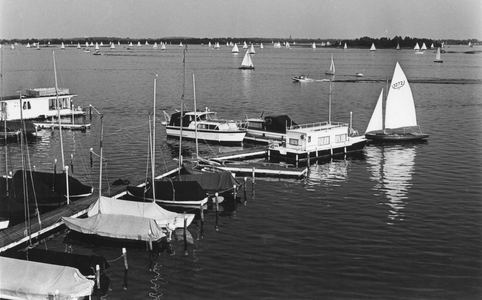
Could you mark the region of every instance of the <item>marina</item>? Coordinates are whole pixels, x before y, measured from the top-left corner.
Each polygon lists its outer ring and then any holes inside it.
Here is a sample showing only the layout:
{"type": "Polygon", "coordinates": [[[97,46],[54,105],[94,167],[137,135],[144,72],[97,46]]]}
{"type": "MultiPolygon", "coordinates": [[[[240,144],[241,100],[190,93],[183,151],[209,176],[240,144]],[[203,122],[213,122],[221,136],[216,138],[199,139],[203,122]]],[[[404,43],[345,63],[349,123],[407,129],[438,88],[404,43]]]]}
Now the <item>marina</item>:
{"type": "MultiPolygon", "coordinates": [[[[223,203],[203,202],[204,207],[180,209],[195,215],[185,235],[182,229],[173,232],[172,247],[176,254],[161,253],[152,269],[148,267],[149,254],[144,240],[140,249],[129,246],[125,257],[118,246],[76,243],[60,220],[64,217],[79,218],[99,199],[99,166],[104,166],[101,195],[115,199],[125,197],[127,184],[113,185],[117,179],[137,187],[151,177],[147,115],[152,113],[152,87],[147,84],[159,72],[158,112],[179,110],[179,98],[182,91],[182,49],[175,44],[164,51],[143,48],[128,50],[122,46],[104,50],[116,54],[96,57],[70,46],[56,56],[64,81],[77,96],[76,102],[83,107],[93,105],[103,112],[105,131],[103,159],[89,153],[99,151],[101,120],[94,114],[86,131],[62,131],[66,155],[74,154],[72,161],[75,176],[95,188],[93,194],[41,215],[41,223],[34,217],[28,225],[21,223],[0,231],[0,250],[3,255],[29,245],[31,238],[34,247],[86,255],[103,255],[111,265],[108,271],[112,289],[107,298],[145,299],[149,294],[166,299],[191,299],[301,298],[370,298],[374,292],[385,299],[399,293],[409,298],[477,298],[480,294],[480,235],[476,225],[480,217],[480,190],[477,185],[481,180],[480,139],[465,143],[473,134],[480,135],[481,66],[477,56],[465,54],[454,45],[442,64],[434,64],[431,55],[415,55],[412,50],[378,49],[374,52],[352,48],[336,51],[336,81],[302,84],[292,83],[292,74],[314,74],[323,79],[318,64],[309,63],[321,55],[328,58],[334,49],[266,47],[256,53],[256,71],[238,70],[242,57],[234,57],[229,47],[214,51],[198,45],[189,46],[190,68],[201,73],[198,94],[214,94],[220,97],[207,97],[203,104],[230,120],[242,120],[244,115],[258,116],[269,109],[270,116],[287,114],[296,122],[278,141],[297,139],[300,147],[302,133],[318,141],[317,133],[326,130],[353,140],[357,151],[341,150],[340,155],[309,154],[310,147],[297,160],[304,168],[295,167],[296,159],[284,165],[268,161],[270,150],[290,152],[282,148],[268,148],[268,141],[244,141],[241,150],[218,147],[208,142],[168,138],[164,127],[159,126],[156,136],[156,178],[178,173],[179,158],[202,157],[212,162],[215,167],[231,171],[242,185],[235,201],[226,197],[223,203]],[[368,143],[362,135],[350,136],[350,129],[366,129],[379,94],[397,61],[403,67],[413,91],[419,124],[431,136],[426,142],[382,145],[368,143]],[[123,289],[125,269],[123,257],[129,260],[129,288],[123,289]],[[352,74],[363,69],[365,82],[351,82],[352,74]],[[328,119],[328,99],[332,92],[331,115],[336,122],[328,119]],[[220,75],[233,84],[221,85],[217,79],[220,75]],[[65,70],[82,70],[74,76],[65,70]],[[463,151],[453,145],[463,145],[468,147],[463,151]],[[218,99],[232,99],[228,104],[218,99]],[[356,292],[345,290],[350,285],[356,292]]],[[[35,74],[49,74],[50,52],[24,48],[11,57],[5,68],[14,72],[5,72],[6,88],[12,94],[16,88],[13,84],[29,72],[23,71],[33,67],[35,74]]],[[[27,145],[34,166],[40,171],[52,170],[52,158],[60,156],[60,131],[43,129],[38,139],[27,145]]],[[[21,165],[21,145],[15,141],[4,145],[9,157],[1,160],[0,169],[17,170],[21,165]]],[[[186,99],[193,99],[191,83],[186,82],[186,99]]]]}

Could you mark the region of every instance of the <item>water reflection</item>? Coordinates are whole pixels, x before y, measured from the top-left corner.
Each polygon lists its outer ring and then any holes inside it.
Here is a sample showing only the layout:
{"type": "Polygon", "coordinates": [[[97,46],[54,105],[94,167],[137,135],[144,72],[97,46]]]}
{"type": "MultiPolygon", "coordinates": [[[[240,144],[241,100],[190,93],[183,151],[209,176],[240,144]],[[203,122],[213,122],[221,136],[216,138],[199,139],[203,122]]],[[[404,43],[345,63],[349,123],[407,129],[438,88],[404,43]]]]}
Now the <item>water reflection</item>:
{"type": "Polygon", "coordinates": [[[404,209],[407,203],[407,196],[408,190],[412,184],[412,177],[414,170],[414,160],[416,153],[416,147],[412,145],[405,146],[403,145],[383,146],[369,146],[365,147],[367,165],[372,174],[370,179],[375,182],[374,190],[379,191],[386,196],[387,202],[383,201],[379,204],[385,204],[389,206],[388,224],[393,225],[395,221],[404,221],[404,209]]]}
{"type": "Polygon", "coordinates": [[[347,180],[348,168],[351,161],[349,160],[333,160],[326,163],[321,164],[317,164],[311,165],[309,170],[308,185],[317,185],[321,183],[332,185],[337,185],[341,181],[347,180]]]}

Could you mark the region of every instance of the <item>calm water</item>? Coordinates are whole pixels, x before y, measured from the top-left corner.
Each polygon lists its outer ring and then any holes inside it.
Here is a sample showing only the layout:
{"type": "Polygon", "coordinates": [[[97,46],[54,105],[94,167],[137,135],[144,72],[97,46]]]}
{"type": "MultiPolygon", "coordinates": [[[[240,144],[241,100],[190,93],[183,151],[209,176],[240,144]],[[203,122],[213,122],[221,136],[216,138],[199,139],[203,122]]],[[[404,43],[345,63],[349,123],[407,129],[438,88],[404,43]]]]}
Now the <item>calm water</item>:
{"type": "MultiPolygon", "coordinates": [[[[207,210],[203,231],[198,221],[189,228],[195,243],[189,245],[189,256],[183,256],[183,242],[175,242],[176,256],[160,256],[155,273],[147,271],[147,252],[129,248],[129,290],[122,290],[123,262],[113,261],[109,272],[114,287],[106,299],[461,299],[482,299],[482,53],[468,54],[463,52],[479,48],[456,46],[448,47],[443,64],[433,64],[435,54],[429,51],[423,55],[415,55],[412,50],[379,50],[373,53],[363,49],[275,49],[268,47],[254,55],[255,72],[238,70],[243,55],[232,55],[229,48],[214,50],[199,46],[189,46],[186,58],[185,98],[187,107],[192,108],[193,95],[192,74],[196,76],[196,96],[198,108],[208,106],[222,117],[238,119],[262,114],[287,113],[298,123],[328,120],[328,83],[299,84],[291,82],[291,76],[303,74],[322,80],[333,53],[339,80],[351,81],[357,71],[365,74],[366,83],[338,82],[333,84],[332,120],[348,122],[352,111],[354,128],[364,132],[385,79],[391,77],[396,61],[400,63],[410,82],[416,103],[419,124],[430,136],[428,143],[384,146],[367,146],[360,157],[311,166],[309,178],[302,180],[259,180],[253,185],[250,178],[246,187],[246,205],[239,204],[235,212],[227,207],[219,216],[219,231],[215,230],[215,213],[207,210]]],[[[170,113],[179,108],[183,87],[182,49],[173,45],[164,52],[144,47],[131,51],[121,48],[103,51],[112,55],[97,56],[72,48],[55,52],[60,85],[79,95],[75,102],[85,107],[91,104],[104,115],[105,186],[119,178],[132,180],[143,176],[147,168],[147,114],[152,112],[153,82],[157,73],[157,118],[163,120],[162,109],[170,113]]],[[[16,51],[4,50],[4,93],[9,96],[21,88],[53,86],[52,52],[46,49],[38,51],[17,47],[16,51]]],[[[89,167],[89,148],[99,153],[100,119],[94,115],[91,131],[83,133],[64,132],[65,152],[73,155],[76,177],[98,187],[98,166],[89,167]]],[[[60,159],[59,133],[45,131],[41,140],[29,145],[31,164],[42,170],[51,169],[55,158],[60,159]]],[[[178,157],[178,140],[167,139],[160,124],[157,131],[158,151],[157,171],[164,171],[166,162],[178,157]]],[[[73,246],[74,253],[102,253],[109,261],[118,258],[122,250],[110,247],[73,246]]],[[[13,170],[20,167],[19,145],[9,145],[9,164],[13,170]]],[[[65,249],[61,235],[46,244],[49,249],[61,251],[65,249]]],[[[202,145],[201,153],[217,152],[220,147],[202,145]]],[[[194,152],[193,143],[183,143],[184,155],[194,152]]]]}

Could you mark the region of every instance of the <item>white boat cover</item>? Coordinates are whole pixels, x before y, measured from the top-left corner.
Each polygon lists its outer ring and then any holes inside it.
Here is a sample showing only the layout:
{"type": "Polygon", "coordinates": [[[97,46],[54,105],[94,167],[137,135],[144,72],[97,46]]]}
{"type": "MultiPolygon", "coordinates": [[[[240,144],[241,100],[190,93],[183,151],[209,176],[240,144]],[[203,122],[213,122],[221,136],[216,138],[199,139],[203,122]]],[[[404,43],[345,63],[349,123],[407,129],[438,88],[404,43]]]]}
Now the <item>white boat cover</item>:
{"type": "Polygon", "coordinates": [[[186,226],[189,226],[194,218],[194,214],[181,214],[172,212],[164,209],[155,203],[151,202],[141,202],[122,200],[101,196],[89,209],[87,218],[74,218],[64,217],[62,218],[65,224],[69,229],[86,234],[95,234],[101,236],[115,238],[144,241],[157,240],[166,235],[165,229],[169,223],[169,229],[182,228],[184,225],[184,216],[186,219],[186,226]]]}
{"type": "Polygon", "coordinates": [[[72,299],[91,295],[94,285],[94,281],[88,279],[81,274],[78,269],[70,267],[34,262],[4,257],[0,257],[0,298],[5,299],[72,299]],[[57,298],[53,297],[58,289],[58,294],[57,298]]]}

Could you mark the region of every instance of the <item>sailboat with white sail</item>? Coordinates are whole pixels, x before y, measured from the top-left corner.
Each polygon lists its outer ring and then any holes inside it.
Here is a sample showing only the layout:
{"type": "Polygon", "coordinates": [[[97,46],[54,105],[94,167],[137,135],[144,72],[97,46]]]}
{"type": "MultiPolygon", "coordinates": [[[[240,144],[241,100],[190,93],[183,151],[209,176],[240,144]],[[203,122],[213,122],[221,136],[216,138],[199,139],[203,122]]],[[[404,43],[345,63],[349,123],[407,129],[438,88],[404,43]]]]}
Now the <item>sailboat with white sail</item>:
{"type": "Polygon", "coordinates": [[[249,52],[251,54],[255,54],[256,53],[255,50],[254,46],[255,45],[251,44],[249,52]]]}
{"type": "Polygon", "coordinates": [[[331,62],[329,70],[326,70],[325,74],[328,75],[335,75],[335,66],[333,58],[333,54],[331,54],[331,62]]]}
{"type": "Polygon", "coordinates": [[[235,43],[231,51],[231,52],[236,54],[239,53],[239,49],[236,43],[235,43]]]}
{"type": "Polygon", "coordinates": [[[412,92],[406,77],[398,62],[397,63],[393,75],[390,87],[386,101],[385,116],[385,120],[383,120],[383,88],[379,97],[366,131],[365,136],[368,140],[386,142],[394,142],[411,141],[425,139],[430,135],[422,133],[422,132],[417,122],[415,106],[412,92]]]}
{"type": "Polygon", "coordinates": [[[239,68],[239,69],[243,69],[254,70],[255,68],[249,50],[247,50],[244,57],[240,67],[239,68]]]}
{"type": "Polygon", "coordinates": [[[436,57],[434,61],[436,63],[443,63],[443,60],[441,58],[441,52],[440,47],[438,47],[436,53],[436,57]]]}
{"type": "Polygon", "coordinates": [[[376,51],[376,48],[374,43],[372,43],[371,48],[368,50],[372,51],[376,51]]]}

